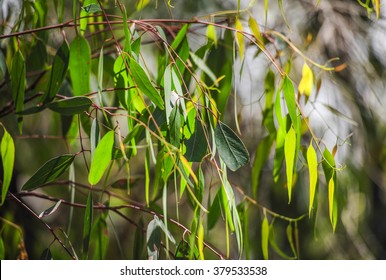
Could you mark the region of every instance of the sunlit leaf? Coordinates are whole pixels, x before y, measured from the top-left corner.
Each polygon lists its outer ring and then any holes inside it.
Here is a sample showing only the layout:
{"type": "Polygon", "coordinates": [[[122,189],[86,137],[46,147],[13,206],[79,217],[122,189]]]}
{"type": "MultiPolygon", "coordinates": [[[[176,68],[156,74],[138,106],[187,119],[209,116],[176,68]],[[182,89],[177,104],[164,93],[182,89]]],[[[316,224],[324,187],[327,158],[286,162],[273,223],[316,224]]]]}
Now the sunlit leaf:
{"type": "Polygon", "coordinates": [[[42,98],[42,102],[45,104],[48,103],[54,99],[58,92],[66,75],[69,63],[70,52],[69,47],[66,40],[64,41],[58,50],[54,58],[51,70],[50,77],[46,92],[42,98]]]}
{"type": "Polygon", "coordinates": [[[151,1],[152,0],[138,0],[136,5],[136,9],[139,11],[146,7],[151,1]]]}
{"type": "MultiPolygon", "coordinates": [[[[24,108],[24,100],[26,81],[26,68],[24,58],[20,50],[15,53],[15,54],[12,60],[11,77],[11,82],[12,96],[14,101],[16,112],[21,112],[24,108]]],[[[22,117],[18,115],[18,123],[20,133],[22,130],[22,117]]]]}
{"type": "Polygon", "coordinates": [[[378,20],[380,16],[381,6],[381,1],[379,0],[372,0],[376,15],[376,17],[378,20]]]}
{"type": "Polygon", "coordinates": [[[82,36],[78,35],[70,44],[70,56],[69,63],[70,75],[72,83],[73,93],[76,97],[90,92],[90,85],[91,59],[91,50],[88,41],[82,36]]]}
{"type": "Polygon", "coordinates": [[[291,127],[287,134],[285,138],[284,149],[285,158],[286,164],[287,186],[288,190],[288,194],[289,204],[291,201],[293,183],[294,163],[295,158],[296,142],[296,135],[294,129],[291,127]]]}
{"type": "Polygon", "coordinates": [[[268,250],[269,240],[269,225],[266,215],[263,220],[261,229],[262,239],[262,248],[263,258],[266,260],[268,260],[269,256],[268,250]]]}
{"type": "Polygon", "coordinates": [[[65,172],[72,163],[76,155],[71,154],[67,154],[53,158],[48,161],[34,173],[34,175],[23,185],[22,190],[25,191],[33,190],[45,184],[52,182],[65,172]]]}
{"type": "Polygon", "coordinates": [[[130,65],[131,73],[133,76],[134,81],[138,87],[138,89],[142,92],[158,107],[163,110],[164,108],[164,104],[161,96],[159,92],[155,88],[152,84],[146,73],[140,65],[132,58],[130,58],[130,65]]]}
{"type": "Polygon", "coordinates": [[[307,150],[307,159],[309,174],[309,181],[310,179],[309,188],[309,215],[310,217],[311,213],[313,207],[316,189],[317,182],[318,180],[318,168],[317,155],[315,150],[312,145],[312,142],[311,142],[308,149],[307,150]]]}
{"type": "Polygon", "coordinates": [[[3,169],[3,179],[2,184],[1,201],[0,205],[3,205],[11,182],[14,167],[15,155],[15,147],[14,142],[11,136],[5,128],[6,127],[3,127],[4,131],[3,137],[2,137],[0,146],[1,153],[1,157],[3,169]]]}
{"type": "Polygon", "coordinates": [[[108,131],[100,141],[97,146],[94,153],[91,163],[90,172],[88,178],[89,183],[92,185],[96,185],[101,179],[110,162],[112,158],[112,152],[114,144],[114,131],[108,131]]]}
{"type": "Polygon", "coordinates": [[[47,209],[40,213],[38,217],[41,218],[48,216],[54,213],[59,207],[62,201],[63,200],[58,200],[55,204],[47,209]]]}
{"type": "Polygon", "coordinates": [[[81,96],[77,96],[77,97],[68,98],[57,101],[47,104],[47,108],[51,109],[51,110],[61,114],[64,115],[71,115],[83,113],[85,111],[87,111],[92,104],[92,102],[89,98],[81,96]]]}
{"type": "Polygon", "coordinates": [[[206,33],[208,40],[213,42],[216,47],[217,45],[217,35],[215,26],[211,24],[208,24],[207,28],[206,33]]]}
{"type": "Polygon", "coordinates": [[[205,259],[204,254],[204,228],[201,222],[199,224],[197,236],[198,236],[197,240],[198,246],[199,258],[200,260],[204,260],[205,259]]]}
{"type": "Polygon", "coordinates": [[[287,105],[288,110],[294,129],[297,130],[297,125],[298,127],[297,120],[297,108],[295,98],[295,93],[294,88],[292,83],[288,77],[285,77],[283,84],[284,97],[287,105]]]}
{"type": "Polygon", "coordinates": [[[332,225],[334,224],[333,217],[334,198],[335,186],[334,180],[333,177],[329,180],[328,185],[328,195],[329,209],[329,213],[330,221],[332,225]]]}
{"type": "Polygon", "coordinates": [[[218,151],[220,156],[230,170],[235,171],[249,162],[249,154],[244,144],[241,140],[232,129],[220,121],[219,121],[215,129],[215,140],[218,151]]]}
{"type": "Polygon", "coordinates": [[[306,64],[308,63],[304,63],[302,70],[302,78],[299,84],[298,89],[299,93],[302,94],[306,95],[306,97],[309,97],[312,91],[313,87],[313,83],[314,83],[313,79],[313,75],[312,71],[308,65],[306,64]]]}
{"type": "Polygon", "coordinates": [[[241,22],[239,18],[237,18],[235,24],[235,29],[237,30],[236,35],[237,42],[239,49],[240,58],[241,60],[244,58],[245,46],[244,39],[244,35],[242,34],[243,30],[243,27],[241,22]]]}
{"type": "Polygon", "coordinates": [[[86,260],[87,259],[88,259],[89,246],[91,234],[92,224],[93,212],[93,208],[92,191],[90,191],[88,195],[85,212],[84,216],[83,231],[83,252],[82,259],[86,260]]]}
{"type": "Polygon", "coordinates": [[[248,22],[248,24],[254,35],[258,45],[260,46],[258,47],[264,48],[264,40],[262,36],[258,25],[255,19],[251,16],[250,15],[248,22]]]}

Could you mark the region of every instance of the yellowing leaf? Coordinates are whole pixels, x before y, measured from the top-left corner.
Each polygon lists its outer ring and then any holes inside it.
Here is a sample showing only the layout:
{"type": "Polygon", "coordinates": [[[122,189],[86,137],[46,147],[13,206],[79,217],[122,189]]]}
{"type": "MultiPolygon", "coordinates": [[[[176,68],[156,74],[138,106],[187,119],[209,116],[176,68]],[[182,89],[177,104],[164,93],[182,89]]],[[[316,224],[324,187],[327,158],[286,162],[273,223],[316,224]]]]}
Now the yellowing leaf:
{"type": "Polygon", "coordinates": [[[197,240],[198,244],[199,258],[200,260],[204,260],[205,259],[204,256],[204,228],[202,224],[202,222],[200,222],[198,230],[198,238],[197,240]]]}
{"type": "Polygon", "coordinates": [[[141,10],[147,6],[150,2],[150,0],[140,0],[138,1],[137,2],[136,8],[138,11],[141,10]]]}
{"type": "Polygon", "coordinates": [[[268,221],[266,217],[264,217],[262,224],[261,231],[262,229],[262,251],[264,259],[267,260],[269,256],[268,255],[269,234],[269,225],[268,221]]]}
{"type": "Polygon", "coordinates": [[[4,132],[3,137],[2,137],[0,146],[2,164],[3,166],[3,177],[0,206],[1,205],[3,205],[11,182],[14,165],[15,157],[15,147],[14,142],[11,136],[3,126],[4,132]]]}
{"type": "Polygon", "coordinates": [[[243,28],[241,21],[238,19],[236,19],[235,26],[236,31],[237,29],[236,35],[237,43],[239,48],[240,58],[242,60],[244,56],[245,49],[244,42],[244,35],[242,34],[243,28]]]}
{"type": "Polygon", "coordinates": [[[380,5],[381,7],[380,2],[380,0],[373,0],[373,4],[375,11],[377,20],[378,18],[379,20],[380,14],[380,5]]]}
{"type": "Polygon", "coordinates": [[[289,203],[291,202],[292,188],[293,182],[294,162],[295,158],[296,142],[296,134],[293,128],[292,126],[285,137],[284,150],[286,164],[286,168],[287,182],[288,193],[289,203]]]}
{"type": "Polygon", "coordinates": [[[262,35],[261,35],[259,27],[256,21],[253,17],[249,17],[248,23],[250,28],[252,31],[257,41],[257,44],[260,46],[258,47],[264,48],[264,41],[262,35]]]}
{"type": "Polygon", "coordinates": [[[312,71],[308,65],[306,64],[308,63],[304,63],[302,71],[302,78],[299,84],[298,89],[299,93],[302,94],[306,95],[308,97],[310,96],[313,86],[313,75],[312,71]]]}
{"type": "Polygon", "coordinates": [[[318,168],[317,157],[316,152],[312,145],[312,141],[309,147],[307,150],[307,158],[309,174],[310,185],[309,186],[309,215],[311,215],[311,212],[314,200],[316,188],[318,177],[318,173],[317,166],[318,168]]]}
{"type": "Polygon", "coordinates": [[[329,215],[331,224],[334,225],[333,212],[334,214],[334,201],[335,183],[333,178],[332,176],[328,184],[328,192],[329,210],[329,215]]]}
{"type": "Polygon", "coordinates": [[[217,48],[217,35],[215,27],[213,25],[209,24],[207,27],[206,33],[208,40],[212,41],[217,48]]]}

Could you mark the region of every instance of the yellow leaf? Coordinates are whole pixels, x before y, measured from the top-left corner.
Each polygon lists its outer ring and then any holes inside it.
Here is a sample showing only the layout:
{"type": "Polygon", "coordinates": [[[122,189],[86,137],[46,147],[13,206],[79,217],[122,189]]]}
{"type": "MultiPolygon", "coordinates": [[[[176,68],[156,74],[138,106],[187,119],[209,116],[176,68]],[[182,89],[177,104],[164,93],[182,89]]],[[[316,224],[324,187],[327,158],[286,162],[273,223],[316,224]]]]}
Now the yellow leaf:
{"type": "Polygon", "coordinates": [[[202,224],[202,222],[199,223],[198,234],[198,238],[197,240],[198,244],[199,258],[200,260],[204,260],[204,228],[202,224]]]}
{"type": "Polygon", "coordinates": [[[252,31],[254,35],[256,40],[257,40],[257,45],[258,43],[259,47],[264,48],[264,41],[259,29],[259,27],[256,21],[253,17],[249,17],[248,23],[250,28],[252,31]]]}
{"type": "Polygon", "coordinates": [[[191,166],[191,165],[183,155],[180,155],[180,159],[182,163],[185,168],[189,173],[189,174],[192,178],[196,184],[198,184],[198,180],[191,166]]]}
{"type": "Polygon", "coordinates": [[[206,33],[208,40],[209,40],[213,42],[216,47],[217,47],[217,35],[215,27],[213,25],[209,25],[208,24],[206,33]]]}
{"type": "Polygon", "coordinates": [[[305,63],[304,63],[302,71],[302,78],[299,85],[298,90],[300,94],[303,94],[307,96],[308,97],[310,96],[313,86],[313,75],[312,71],[309,66],[305,63]]]}
{"type": "Polygon", "coordinates": [[[263,220],[261,229],[262,231],[262,249],[263,257],[266,261],[268,259],[269,255],[268,251],[269,237],[269,225],[266,215],[263,220]]]}
{"type": "Polygon", "coordinates": [[[314,200],[316,188],[318,177],[318,172],[317,168],[318,166],[317,159],[317,155],[315,150],[312,145],[312,141],[307,151],[307,158],[309,173],[309,178],[310,182],[309,189],[309,215],[311,215],[311,212],[314,200]]]}
{"type": "Polygon", "coordinates": [[[242,60],[244,56],[245,47],[244,44],[244,35],[242,34],[243,28],[241,21],[237,18],[235,24],[235,29],[237,30],[236,35],[237,43],[239,48],[240,58],[242,60]]]}
{"type": "Polygon", "coordinates": [[[149,4],[151,0],[141,0],[137,1],[136,9],[138,10],[138,11],[143,9],[144,8],[149,4]]]}
{"type": "Polygon", "coordinates": [[[380,16],[380,0],[373,0],[373,5],[375,9],[376,17],[378,20],[380,16]]]}
{"type": "Polygon", "coordinates": [[[295,160],[296,140],[296,134],[293,128],[292,126],[285,137],[284,150],[286,164],[286,168],[287,182],[288,193],[289,203],[291,202],[292,189],[293,183],[294,161],[295,160]]]}
{"type": "Polygon", "coordinates": [[[328,186],[328,192],[329,210],[329,215],[331,224],[334,226],[335,222],[333,218],[334,216],[334,197],[335,185],[334,178],[333,175],[329,181],[328,186]]]}

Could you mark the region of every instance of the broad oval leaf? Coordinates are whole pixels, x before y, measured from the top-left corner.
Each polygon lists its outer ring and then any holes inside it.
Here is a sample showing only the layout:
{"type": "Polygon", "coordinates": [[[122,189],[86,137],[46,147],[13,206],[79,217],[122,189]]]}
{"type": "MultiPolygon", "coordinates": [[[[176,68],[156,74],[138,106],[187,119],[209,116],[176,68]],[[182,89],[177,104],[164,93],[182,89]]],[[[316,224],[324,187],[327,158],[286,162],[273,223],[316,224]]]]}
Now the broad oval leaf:
{"type": "Polygon", "coordinates": [[[249,162],[249,154],[244,144],[241,140],[232,129],[220,121],[219,120],[215,130],[215,142],[220,156],[226,165],[230,170],[235,171],[249,162]]]}
{"type": "Polygon", "coordinates": [[[269,224],[267,219],[266,216],[265,216],[263,220],[261,229],[262,233],[262,249],[263,257],[266,261],[267,260],[269,256],[268,252],[269,238],[269,224]]]}
{"type": "Polygon", "coordinates": [[[92,185],[96,185],[101,179],[112,158],[112,152],[114,144],[114,131],[108,131],[100,141],[95,149],[91,164],[90,171],[88,178],[89,183],[92,185]]]}
{"type": "Polygon", "coordinates": [[[4,129],[4,133],[1,142],[1,156],[3,168],[3,179],[2,186],[1,201],[0,205],[3,205],[4,202],[7,194],[8,190],[12,177],[13,170],[15,157],[15,147],[14,142],[12,138],[5,128],[4,129]]]}
{"type": "Polygon", "coordinates": [[[53,111],[54,111],[63,115],[71,115],[83,113],[85,111],[87,111],[92,104],[92,102],[89,98],[81,96],[77,96],[79,97],[74,97],[61,100],[53,102],[48,104],[47,107],[53,111]]]}
{"type": "Polygon", "coordinates": [[[90,92],[90,82],[91,60],[91,52],[89,44],[87,40],[82,36],[78,35],[70,44],[70,57],[69,61],[70,75],[72,83],[73,92],[75,96],[83,95],[90,92]]]}
{"type": "Polygon", "coordinates": [[[284,151],[286,166],[287,183],[288,193],[289,202],[290,204],[291,200],[293,181],[294,165],[296,146],[296,134],[293,128],[291,127],[287,134],[285,138],[284,149],[284,151]]]}
{"type": "Polygon", "coordinates": [[[42,103],[46,104],[53,100],[60,88],[67,72],[69,61],[70,54],[69,47],[65,39],[61,46],[58,50],[54,58],[51,70],[50,77],[46,93],[44,95],[42,98],[42,103]]]}
{"type": "Polygon", "coordinates": [[[33,190],[45,184],[53,181],[63,174],[72,163],[76,155],[70,154],[63,155],[53,158],[46,162],[43,166],[38,169],[35,173],[23,186],[20,190],[26,191],[33,190]]]}
{"type": "Polygon", "coordinates": [[[307,150],[307,159],[309,174],[309,178],[310,182],[309,187],[309,216],[311,215],[316,189],[317,182],[318,178],[318,169],[317,171],[318,166],[317,159],[317,155],[315,150],[312,145],[312,141],[309,147],[307,150]]]}
{"type": "Polygon", "coordinates": [[[130,67],[132,76],[134,81],[138,87],[138,89],[142,92],[158,107],[163,110],[164,108],[164,103],[162,98],[159,92],[155,89],[146,73],[140,65],[132,58],[130,58],[130,67]]]}

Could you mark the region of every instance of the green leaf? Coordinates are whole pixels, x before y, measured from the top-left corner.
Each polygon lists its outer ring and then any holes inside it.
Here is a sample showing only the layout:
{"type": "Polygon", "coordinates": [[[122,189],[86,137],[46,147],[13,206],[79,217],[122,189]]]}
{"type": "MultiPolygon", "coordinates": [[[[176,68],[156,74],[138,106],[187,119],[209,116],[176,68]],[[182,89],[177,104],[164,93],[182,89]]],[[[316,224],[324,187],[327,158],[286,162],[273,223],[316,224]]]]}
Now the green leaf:
{"type": "Polygon", "coordinates": [[[221,158],[230,170],[235,171],[249,162],[249,154],[244,144],[241,140],[232,129],[220,121],[219,121],[215,129],[215,140],[218,151],[221,158]]]}
{"type": "Polygon", "coordinates": [[[47,108],[51,109],[51,110],[61,114],[64,115],[71,115],[83,113],[85,111],[87,111],[92,104],[92,102],[89,98],[81,96],[77,96],[77,97],[68,98],[47,104],[47,108]]]}
{"type": "Polygon", "coordinates": [[[59,207],[62,201],[63,200],[58,200],[55,204],[47,209],[40,213],[38,217],[41,218],[48,216],[54,213],[59,207]]]}
{"type": "Polygon", "coordinates": [[[114,131],[108,131],[100,141],[97,146],[95,150],[94,155],[91,162],[90,172],[88,178],[89,183],[92,185],[96,185],[101,179],[110,162],[112,158],[112,154],[114,143],[114,131]]]}
{"type": "Polygon", "coordinates": [[[204,127],[203,129],[202,124],[197,118],[195,121],[195,128],[194,132],[190,137],[189,139],[185,140],[186,149],[186,153],[184,155],[189,162],[201,162],[201,161],[207,153],[208,146],[206,137],[205,136],[204,127]]]}
{"type": "Polygon", "coordinates": [[[266,260],[268,260],[269,254],[268,254],[269,236],[269,225],[266,215],[263,220],[261,229],[262,235],[262,248],[263,258],[266,260]]]}
{"type": "Polygon", "coordinates": [[[159,255],[159,251],[161,247],[161,229],[158,222],[159,220],[157,216],[154,216],[154,218],[149,224],[148,223],[146,237],[147,235],[147,243],[148,259],[151,260],[157,260],[159,255]]]}
{"type": "Polygon", "coordinates": [[[286,75],[283,85],[284,96],[287,106],[288,110],[294,129],[297,130],[297,125],[298,127],[297,120],[297,108],[295,98],[295,93],[294,88],[292,83],[286,75]]]}
{"type": "Polygon", "coordinates": [[[138,89],[142,92],[158,107],[163,110],[164,108],[164,103],[160,94],[155,88],[152,84],[146,73],[140,65],[132,58],[130,58],[130,67],[132,76],[134,81],[138,87],[138,89]]]}
{"type": "Polygon", "coordinates": [[[235,24],[235,30],[237,30],[236,35],[237,42],[239,49],[240,60],[243,60],[244,56],[245,49],[244,36],[242,33],[243,31],[243,27],[241,22],[239,18],[237,18],[235,24]]]}
{"type": "Polygon", "coordinates": [[[172,65],[170,63],[165,69],[163,80],[164,86],[164,90],[165,108],[166,116],[168,124],[169,124],[169,120],[172,109],[171,101],[172,83],[171,69],[172,65]]]}
{"type": "Polygon", "coordinates": [[[315,150],[312,145],[312,142],[311,142],[308,149],[307,150],[307,159],[309,174],[309,178],[310,182],[309,187],[309,216],[311,216],[311,212],[313,207],[316,189],[318,178],[318,168],[317,155],[315,150]]]}
{"type": "Polygon", "coordinates": [[[291,201],[292,189],[293,183],[294,163],[295,159],[296,143],[296,134],[293,128],[291,127],[287,134],[285,138],[284,149],[285,159],[286,163],[286,167],[287,183],[288,192],[289,204],[291,201]]]}
{"type": "Polygon", "coordinates": [[[288,241],[290,245],[290,247],[293,253],[295,258],[297,257],[297,253],[295,247],[293,236],[293,230],[292,223],[289,223],[286,229],[286,233],[288,241]]]}
{"type": "Polygon", "coordinates": [[[216,47],[217,47],[217,35],[215,26],[211,24],[208,24],[206,32],[206,35],[208,39],[208,43],[209,41],[213,42],[216,47]]]}
{"type": "MultiPolygon", "coordinates": [[[[12,94],[15,106],[16,113],[23,111],[24,107],[24,100],[26,81],[25,82],[26,76],[26,68],[24,58],[21,52],[17,51],[14,56],[12,60],[11,77],[11,84],[12,94]]],[[[18,123],[20,133],[22,130],[22,117],[18,115],[18,123]]]]}
{"type": "Polygon", "coordinates": [[[3,169],[3,179],[2,186],[1,201],[0,205],[3,205],[11,182],[14,165],[15,157],[15,147],[14,142],[12,138],[5,128],[3,127],[4,128],[4,132],[3,137],[2,137],[0,146],[2,163],[3,169]]]}
{"type": "Polygon", "coordinates": [[[194,53],[192,52],[190,52],[190,56],[192,60],[197,66],[200,70],[204,72],[211,80],[211,81],[217,85],[217,78],[210,68],[207,65],[203,59],[202,59],[194,53]]]}
{"type": "Polygon", "coordinates": [[[92,227],[90,240],[92,245],[94,248],[93,259],[96,260],[102,260],[106,259],[107,249],[108,249],[109,237],[108,229],[106,221],[106,214],[105,216],[103,212],[94,222],[92,227]]]}
{"type": "Polygon", "coordinates": [[[278,0],[278,3],[282,17],[288,29],[290,29],[290,28],[289,24],[285,15],[285,13],[283,5],[282,0],[278,0]]]}
{"type": "Polygon", "coordinates": [[[258,45],[259,45],[260,48],[264,48],[264,40],[262,36],[258,25],[256,21],[253,17],[250,16],[248,22],[248,24],[254,35],[258,45]]]}
{"type": "Polygon", "coordinates": [[[214,227],[218,220],[221,214],[221,209],[220,205],[221,201],[221,190],[220,188],[217,192],[215,197],[210,205],[209,210],[208,208],[209,212],[207,218],[207,230],[211,230],[214,227]]]}
{"type": "Polygon", "coordinates": [[[174,107],[171,112],[170,119],[170,127],[169,132],[170,144],[171,144],[177,148],[181,147],[180,146],[181,130],[180,132],[181,126],[181,117],[179,112],[178,107],[174,107]]]}
{"type": "MultiPolygon", "coordinates": [[[[175,255],[175,259],[180,260],[188,260],[191,253],[191,248],[189,244],[189,243],[182,239],[177,247],[177,248],[174,255],[175,255]]],[[[197,246],[194,246],[194,249],[192,253],[195,260],[196,259],[197,259],[198,254],[198,250],[197,246]]]]}
{"type": "Polygon", "coordinates": [[[50,77],[46,92],[42,98],[42,103],[46,104],[53,100],[57,94],[61,86],[67,72],[69,61],[70,54],[69,47],[65,39],[61,46],[58,50],[54,58],[51,70],[50,77]]]}
{"type": "Polygon", "coordinates": [[[2,236],[0,236],[0,260],[4,260],[5,258],[5,249],[4,242],[2,236]]]}
{"type": "Polygon", "coordinates": [[[99,4],[95,3],[91,3],[93,4],[86,5],[81,8],[88,14],[91,14],[102,11],[99,4]]]}
{"type": "Polygon", "coordinates": [[[78,35],[70,44],[70,57],[69,61],[70,75],[72,83],[73,93],[76,96],[84,95],[90,92],[90,83],[91,61],[91,50],[88,41],[82,36],[78,35]]]}
{"type": "Polygon", "coordinates": [[[84,218],[83,235],[83,250],[82,259],[84,260],[88,259],[88,255],[90,239],[91,235],[92,224],[93,210],[92,192],[91,189],[88,195],[86,206],[84,218]]]}
{"type": "Polygon", "coordinates": [[[256,196],[258,189],[260,178],[261,173],[264,165],[267,160],[270,153],[274,138],[273,139],[272,135],[267,135],[259,144],[259,145],[256,150],[254,163],[253,164],[251,176],[251,181],[252,191],[254,195],[255,196],[256,196]]]}
{"type": "Polygon", "coordinates": [[[53,158],[48,161],[34,173],[34,175],[22,186],[21,190],[25,191],[29,191],[38,188],[43,185],[49,183],[53,181],[63,174],[72,163],[76,155],[70,154],[63,155],[53,158]]]}
{"type": "Polygon", "coordinates": [[[329,211],[329,216],[331,224],[334,225],[333,215],[334,209],[334,205],[335,187],[335,183],[333,178],[331,178],[328,183],[328,193],[329,211]]]}

